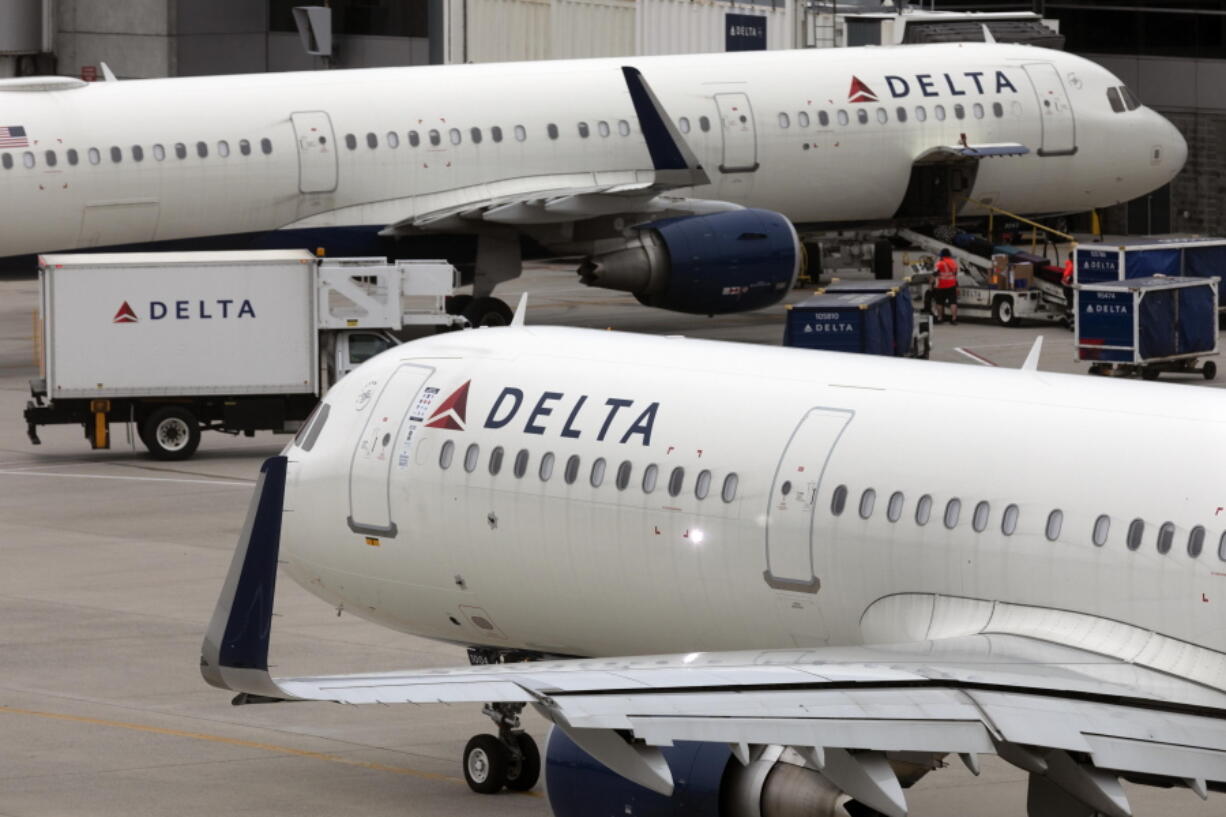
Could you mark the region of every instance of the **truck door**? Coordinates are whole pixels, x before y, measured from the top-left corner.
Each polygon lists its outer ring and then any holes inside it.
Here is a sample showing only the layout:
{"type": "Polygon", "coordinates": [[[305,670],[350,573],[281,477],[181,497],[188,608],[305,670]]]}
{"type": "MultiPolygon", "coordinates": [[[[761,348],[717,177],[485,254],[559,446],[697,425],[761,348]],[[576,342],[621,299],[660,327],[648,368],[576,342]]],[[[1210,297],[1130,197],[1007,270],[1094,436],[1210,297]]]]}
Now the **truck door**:
{"type": "Polygon", "coordinates": [[[721,93],[714,96],[720,118],[723,143],[722,159],[719,170],[723,173],[754,172],[759,166],[756,157],[756,132],[751,105],[748,96],[743,93],[721,93]]]}
{"type": "Polygon", "coordinates": [[[321,111],[293,112],[291,120],[296,136],[299,164],[299,188],[301,193],[323,193],[335,191],[337,185],[337,147],[328,113],[321,111]]]}
{"type": "Polygon", "coordinates": [[[807,412],[796,427],[777,466],[767,509],[765,581],[774,589],[815,594],[821,585],[815,574],[813,556],[813,520],[816,502],[830,455],[853,416],[850,410],[814,407],[807,412]]]}
{"type": "Polygon", "coordinates": [[[398,529],[392,515],[390,496],[390,475],[395,450],[407,423],[409,410],[422,387],[434,370],[428,366],[406,363],[400,365],[390,376],[367,411],[366,424],[353,453],[350,476],[350,514],[347,521],[350,529],[357,533],[395,537],[398,529]]]}
{"type": "Polygon", "coordinates": [[[1038,101],[1042,131],[1041,145],[1038,151],[1039,156],[1070,155],[1076,153],[1074,114],[1062,81],[1055,67],[1049,63],[1034,63],[1023,66],[1030,79],[1038,101]]]}

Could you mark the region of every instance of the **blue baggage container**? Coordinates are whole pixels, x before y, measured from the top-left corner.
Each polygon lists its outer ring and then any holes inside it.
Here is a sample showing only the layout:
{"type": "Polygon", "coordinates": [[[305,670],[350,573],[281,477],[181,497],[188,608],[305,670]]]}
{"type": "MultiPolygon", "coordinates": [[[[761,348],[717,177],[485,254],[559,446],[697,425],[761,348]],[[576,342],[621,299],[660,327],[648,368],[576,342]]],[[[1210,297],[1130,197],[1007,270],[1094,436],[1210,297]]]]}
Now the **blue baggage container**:
{"type": "Polygon", "coordinates": [[[894,356],[905,356],[910,350],[915,325],[914,308],[909,283],[904,280],[858,280],[856,281],[834,281],[825,288],[823,292],[854,293],[876,293],[886,295],[891,298],[891,311],[893,324],[894,356]]]}
{"type": "Polygon", "coordinates": [[[1079,360],[1088,361],[1140,364],[1216,353],[1218,337],[1217,324],[1217,280],[1185,277],[1149,277],[1082,285],[1076,291],[1076,347],[1079,360]]]}
{"type": "MultiPolygon", "coordinates": [[[[1075,279],[1078,284],[1090,284],[1164,276],[1169,277],[1226,278],[1226,238],[1175,238],[1133,245],[1112,246],[1106,245],[1090,245],[1078,246],[1075,251],[1075,279]]],[[[1218,297],[1226,297],[1226,290],[1221,290],[1218,297]]],[[[1226,301],[1219,301],[1219,306],[1226,307],[1226,301]]]]}
{"type": "Polygon", "coordinates": [[[783,344],[792,347],[873,354],[889,356],[894,355],[894,342],[892,298],[885,294],[843,292],[820,294],[789,307],[786,320],[783,344]]]}

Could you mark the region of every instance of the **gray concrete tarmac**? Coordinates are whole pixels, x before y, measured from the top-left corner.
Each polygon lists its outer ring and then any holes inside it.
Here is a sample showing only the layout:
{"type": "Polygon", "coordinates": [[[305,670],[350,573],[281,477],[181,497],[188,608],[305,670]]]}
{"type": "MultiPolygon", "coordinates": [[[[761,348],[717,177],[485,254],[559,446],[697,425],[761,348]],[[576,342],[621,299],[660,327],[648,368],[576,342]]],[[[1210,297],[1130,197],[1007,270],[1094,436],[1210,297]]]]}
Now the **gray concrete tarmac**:
{"type": "MultiPolygon", "coordinates": [[[[0,817],[28,817],[252,814],[452,817],[456,815],[547,815],[543,787],[524,795],[474,796],[463,783],[458,759],[468,737],[491,727],[477,706],[345,707],[322,704],[230,706],[230,695],[204,685],[198,670],[200,640],[223,580],[261,460],[278,452],[287,438],[264,434],[249,439],[207,434],[196,457],[184,463],[156,463],[116,427],[113,450],[92,453],[77,427],[44,428],[41,447],[29,445],[21,416],[30,377],[36,376],[32,330],[38,290],[34,280],[0,280],[0,817]]],[[[362,671],[464,664],[466,655],[456,648],[386,631],[329,608],[287,579],[278,584],[272,656],[278,674],[362,671]]],[[[626,295],[584,288],[567,268],[541,267],[499,291],[510,303],[530,289],[529,321],[776,344],[782,336],[783,307],[714,319],[648,310],[626,295]]],[[[912,815],[1024,815],[1025,780],[1020,771],[987,757],[978,780],[956,763],[911,789],[912,815]]],[[[934,358],[975,365],[957,345],[1009,367],[1021,364],[1035,335],[1044,334],[1043,369],[1084,372],[1072,359],[1071,333],[1057,327],[1004,329],[964,320],[958,327],[938,326],[934,358]]],[[[1164,791],[1128,786],[1136,815],[1220,815],[1226,802],[1220,794],[1203,803],[1187,790],[1164,791]]],[[[531,713],[526,725],[543,745],[545,724],[531,713]]]]}

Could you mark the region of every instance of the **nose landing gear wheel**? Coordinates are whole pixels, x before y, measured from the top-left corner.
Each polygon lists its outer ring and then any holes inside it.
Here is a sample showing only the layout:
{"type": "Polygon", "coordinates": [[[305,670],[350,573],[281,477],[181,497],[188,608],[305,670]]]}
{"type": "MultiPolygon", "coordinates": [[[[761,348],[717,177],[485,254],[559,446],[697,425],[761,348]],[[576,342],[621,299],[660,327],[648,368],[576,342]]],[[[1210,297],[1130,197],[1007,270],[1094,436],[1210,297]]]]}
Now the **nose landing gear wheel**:
{"type": "Polygon", "coordinates": [[[463,767],[465,779],[471,790],[478,793],[489,794],[498,793],[507,783],[507,774],[510,763],[510,751],[497,737],[487,734],[472,736],[465,748],[463,758],[463,767]]]}

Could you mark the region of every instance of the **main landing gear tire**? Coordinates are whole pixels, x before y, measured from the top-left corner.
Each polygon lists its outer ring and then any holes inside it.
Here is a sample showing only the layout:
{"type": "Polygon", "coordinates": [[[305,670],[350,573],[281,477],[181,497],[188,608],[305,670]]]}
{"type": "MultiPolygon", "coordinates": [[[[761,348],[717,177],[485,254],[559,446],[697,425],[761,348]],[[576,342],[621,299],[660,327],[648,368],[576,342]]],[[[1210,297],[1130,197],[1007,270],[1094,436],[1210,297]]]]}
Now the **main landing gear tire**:
{"type": "Polygon", "coordinates": [[[541,761],[539,750],[535,741],[531,736],[525,733],[516,733],[514,739],[518,753],[512,752],[510,762],[507,768],[506,788],[513,791],[529,791],[536,785],[540,775],[541,761]]]}
{"type": "Polygon", "coordinates": [[[516,733],[511,738],[514,744],[513,748],[494,735],[486,734],[476,735],[469,740],[464,750],[463,765],[465,780],[472,791],[483,794],[494,794],[505,788],[512,791],[527,791],[533,788],[539,780],[541,765],[539,749],[532,737],[524,733],[516,733]]]}
{"type": "Polygon", "coordinates": [[[473,296],[464,294],[448,296],[445,299],[445,310],[448,315],[463,315],[473,301],[473,296]]]}
{"type": "Polygon", "coordinates": [[[509,306],[501,300],[493,297],[476,297],[463,312],[472,327],[487,326],[505,326],[510,324],[513,314],[509,306]]]}
{"type": "Polygon", "coordinates": [[[177,406],[169,406],[155,410],[141,425],[140,436],[152,457],[159,460],[182,460],[191,457],[198,447],[201,435],[198,421],[191,411],[177,406]]]}

